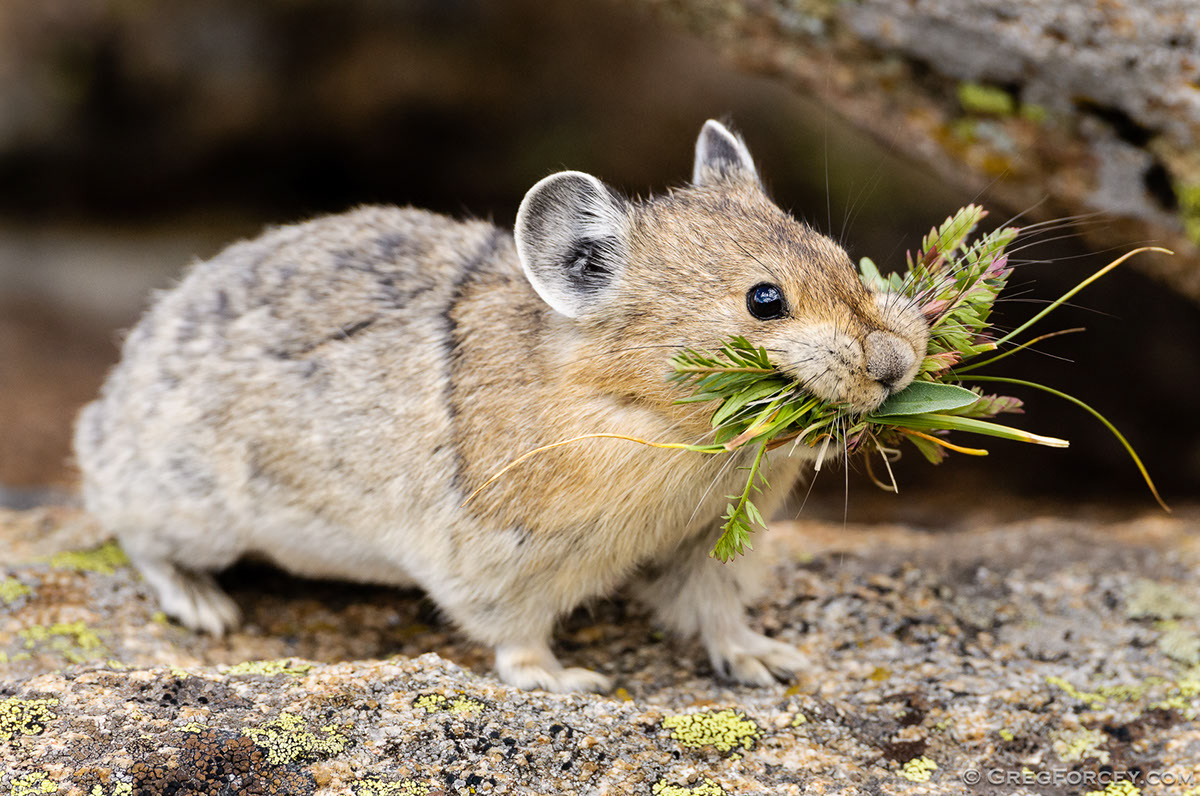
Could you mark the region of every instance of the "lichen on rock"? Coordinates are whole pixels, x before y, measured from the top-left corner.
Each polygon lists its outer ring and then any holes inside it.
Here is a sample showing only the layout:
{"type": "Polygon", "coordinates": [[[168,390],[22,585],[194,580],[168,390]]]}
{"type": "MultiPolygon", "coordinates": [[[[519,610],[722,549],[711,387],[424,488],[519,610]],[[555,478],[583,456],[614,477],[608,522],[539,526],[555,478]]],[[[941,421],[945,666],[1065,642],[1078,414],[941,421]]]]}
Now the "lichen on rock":
{"type": "Polygon", "coordinates": [[[242,733],[267,752],[267,761],[273,766],[335,755],[342,752],[349,740],[331,725],[323,725],[313,732],[305,720],[291,713],[284,712],[274,719],[256,728],[246,728],[242,733]]]}
{"type": "Polygon", "coordinates": [[[759,554],[774,562],[779,585],[757,604],[753,622],[812,654],[812,668],[790,685],[744,688],[713,680],[702,646],[655,637],[650,616],[616,599],[563,623],[564,655],[572,665],[608,667],[621,681],[622,695],[562,695],[520,690],[499,683],[487,651],[434,623],[411,638],[402,631],[419,617],[419,601],[405,594],[347,584],[266,582],[259,575],[226,584],[247,615],[247,626],[220,640],[151,621],[154,605],[132,568],[108,576],[51,570],[43,562],[8,571],[37,590],[37,598],[0,611],[0,649],[33,657],[0,668],[0,796],[9,796],[15,781],[40,772],[30,787],[58,787],[57,796],[427,796],[435,793],[642,793],[652,796],[843,791],[847,780],[901,796],[961,793],[963,771],[992,769],[1022,776],[1022,766],[1100,767],[1099,755],[1085,752],[1090,738],[1070,735],[1081,728],[1104,732],[1089,748],[1108,753],[1112,770],[1191,772],[1200,739],[1200,666],[1188,668],[1159,649],[1166,621],[1193,632],[1195,620],[1158,601],[1152,615],[1129,617],[1123,596],[1137,593],[1139,580],[1175,584],[1181,604],[1200,603],[1200,587],[1183,576],[1200,565],[1190,518],[1107,526],[1082,521],[1034,521],[939,532],[936,543],[921,529],[843,525],[777,526],[759,554]],[[73,664],[53,652],[54,639],[76,646],[82,634],[55,636],[50,629],[90,630],[109,651],[102,657],[73,664]],[[1063,763],[1054,747],[1081,759],[1063,763]],[[1027,550],[1038,550],[1036,566],[1028,565],[1027,550]]]}
{"type": "Polygon", "coordinates": [[[313,668],[313,664],[302,662],[294,662],[290,660],[284,659],[282,660],[274,660],[252,661],[236,664],[226,669],[225,674],[231,676],[250,675],[273,676],[283,674],[298,676],[302,675],[313,668]]]}
{"type": "Polygon", "coordinates": [[[651,789],[653,796],[725,796],[726,790],[717,782],[710,778],[705,778],[700,784],[693,786],[680,785],[663,780],[656,782],[651,789]]]}
{"type": "Polygon", "coordinates": [[[386,782],[376,778],[369,778],[359,781],[353,785],[354,796],[426,796],[430,793],[430,789],[427,785],[409,780],[394,782],[386,782]]]}
{"type": "Polygon", "coordinates": [[[8,577],[0,580],[0,604],[6,605],[10,605],[15,603],[19,600],[32,594],[32,589],[20,580],[14,577],[8,577]]]}
{"type": "Polygon", "coordinates": [[[115,540],[110,540],[97,547],[86,550],[63,551],[50,557],[49,566],[60,569],[69,569],[111,575],[119,568],[129,566],[130,562],[126,554],[115,540]]]}
{"type": "Polygon", "coordinates": [[[54,698],[24,699],[14,697],[0,700],[0,741],[9,741],[21,735],[36,735],[42,733],[50,722],[58,717],[51,708],[59,704],[59,700],[54,698]]]}
{"type": "Polygon", "coordinates": [[[15,777],[10,784],[10,796],[42,796],[46,794],[56,793],[60,790],[58,783],[48,778],[44,772],[35,772],[23,776],[15,777]]]}
{"type": "Polygon", "coordinates": [[[1102,748],[1108,739],[1107,735],[1101,730],[1085,728],[1063,730],[1055,734],[1052,740],[1053,749],[1060,759],[1065,762],[1078,762],[1090,758],[1094,758],[1102,764],[1108,764],[1110,757],[1109,752],[1102,748]]]}
{"type": "Polygon", "coordinates": [[[709,711],[665,717],[661,726],[671,731],[670,736],[685,747],[697,749],[709,746],[726,753],[739,749],[745,751],[751,750],[762,734],[761,728],[741,711],[733,709],[709,711]]]}
{"type": "Polygon", "coordinates": [[[938,767],[934,761],[922,755],[921,757],[910,759],[901,768],[900,775],[911,782],[918,783],[928,782],[932,777],[933,773],[938,767]]]}
{"type": "Polygon", "coordinates": [[[133,780],[132,791],[140,796],[173,796],[177,794],[217,794],[236,793],[242,796],[307,796],[315,791],[315,783],[311,775],[271,762],[269,752],[259,748],[251,738],[224,731],[208,730],[197,734],[188,734],[179,745],[178,756],[158,758],[153,756],[136,762],[129,770],[133,780]]]}
{"type": "Polygon", "coordinates": [[[31,651],[48,652],[61,657],[71,663],[79,663],[103,657],[107,654],[107,649],[96,632],[81,621],[66,623],[59,623],[47,626],[35,625],[18,631],[18,636],[24,648],[31,651]]]}
{"type": "Polygon", "coordinates": [[[463,694],[456,694],[448,697],[440,694],[426,694],[418,697],[414,700],[414,706],[430,713],[443,711],[455,714],[470,714],[482,712],[486,707],[485,703],[473,697],[463,694]]]}

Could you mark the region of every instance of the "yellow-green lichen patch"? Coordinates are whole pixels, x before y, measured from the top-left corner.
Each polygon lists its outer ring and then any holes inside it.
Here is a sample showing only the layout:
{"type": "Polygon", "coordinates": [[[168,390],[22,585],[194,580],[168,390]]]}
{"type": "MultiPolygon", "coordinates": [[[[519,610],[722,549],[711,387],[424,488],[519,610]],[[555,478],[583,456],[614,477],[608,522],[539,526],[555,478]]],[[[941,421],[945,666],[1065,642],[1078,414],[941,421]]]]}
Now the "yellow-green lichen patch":
{"type": "Polygon", "coordinates": [[[283,674],[299,676],[304,674],[313,668],[312,664],[304,663],[294,663],[288,659],[244,662],[234,665],[223,672],[228,676],[251,675],[273,676],[283,674]]]}
{"type": "Polygon", "coordinates": [[[919,783],[929,781],[932,776],[933,771],[938,768],[937,764],[929,758],[924,756],[910,759],[904,764],[899,772],[900,776],[912,782],[919,783]]]}
{"type": "Polygon", "coordinates": [[[409,780],[394,782],[384,782],[376,778],[368,778],[355,783],[352,788],[354,796],[426,796],[431,791],[427,785],[409,780]]]}
{"type": "Polygon", "coordinates": [[[1003,740],[1007,742],[1013,741],[1015,737],[1014,733],[1010,730],[1006,729],[1002,729],[998,731],[999,737],[1003,740]]]}
{"type": "Polygon", "coordinates": [[[1107,736],[1103,731],[1084,728],[1059,731],[1052,736],[1052,746],[1059,758],[1065,762],[1080,762],[1088,758],[1094,758],[1102,764],[1107,764],[1109,760],[1109,753],[1101,748],[1107,740],[1107,736]]]}
{"type": "Polygon", "coordinates": [[[18,736],[41,734],[49,722],[58,717],[50,708],[58,704],[59,700],[51,698],[45,699],[20,699],[14,698],[0,699],[0,741],[9,741],[18,736]]]}
{"type": "Polygon", "coordinates": [[[1160,677],[1149,677],[1139,683],[1099,687],[1093,690],[1080,689],[1062,678],[1054,676],[1046,678],[1047,683],[1060,689],[1070,697],[1085,704],[1093,710],[1098,710],[1111,703],[1141,703],[1139,709],[1160,709],[1177,710],[1189,721],[1200,715],[1200,707],[1195,700],[1200,694],[1200,667],[1195,667],[1175,680],[1170,680],[1160,677]]]}
{"type": "Polygon", "coordinates": [[[1064,678],[1056,676],[1048,676],[1045,681],[1050,685],[1057,687],[1073,699],[1086,704],[1093,709],[1098,709],[1102,707],[1111,699],[1115,701],[1133,701],[1140,698],[1144,693],[1144,689],[1136,686],[1123,686],[1109,687],[1091,691],[1079,689],[1064,678]]]}
{"type": "Polygon", "coordinates": [[[324,725],[315,733],[310,730],[303,718],[284,712],[275,719],[257,728],[243,729],[243,734],[266,752],[268,761],[271,765],[280,765],[339,754],[347,745],[348,739],[331,725],[324,725]]]}
{"type": "Polygon", "coordinates": [[[716,711],[705,711],[697,713],[673,716],[663,719],[662,726],[671,731],[671,737],[685,747],[691,748],[714,747],[722,752],[730,752],[736,749],[751,750],[762,734],[760,727],[740,711],[731,709],[716,711]]]}
{"type": "Polygon", "coordinates": [[[108,652],[97,634],[86,626],[81,620],[71,623],[60,623],[47,626],[37,625],[19,631],[18,635],[27,650],[36,650],[58,654],[71,663],[78,663],[105,656],[108,652]]]}
{"type": "Polygon", "coordinates": [[[1180,627],[1177,622],[1164,622],[1159,624],[1163,634],[1156,643],[1157,649],[1165,655],[1178,663],[1190,666],[1200,665],[1200,636],[1193,632],[1180,627]]]}
{"type": "Polygon", "coordinates": [[[1016,105],[1013,96],[1007,91],[998,87],[969,82],[959,84],[957,93],[960,104],[964,110],[970,113],[1000,116],[1010,116],[1015,113],[1016,105]]]}
{"type": "Polygon", "coordinates": [[[207,731],[208,727],[196,721],[190,721],[179,728],[183,732],[199,734],[207,731]]]}
{"type": "Polygon", "coordinates": [[[0,604],[10,605],[22,598],[32,594],[32,589],[21,581],[14,577],[7,577],[0,581],[0,604]]]}
{"type": "Polygon", "coordinates": [[[52,555],[49,562],[51,566],[55,568],[94,572],[109,575],[113,574],[117,568],[128,566],[131,562],[115,540],[111,540],[91,550],[67,551],[52,555]]]}
{"type": "Polygon", "coordinates": [[[652,795],[657,796],[723,796],[726,792],[718,783],[710,778],[706,778],[697,786],[684,786],[671,783],[665,780],[658,781],[652,787],[652,795]]]}
{"type": "Polygon", "coordinates": [[[1047,109],[1043,106],[1035,104],[1022,104],[1020,110],[1020,116],[1028,121],[1038,124],[1042,124],[1046,122],[1049,117],[1047,109]]]}
{"type": "Polygon", "coordinates": [[[13,779],[10,788],[10,796],[33,796],[58,792],[59,788],[58,783],[48,779],[45,773],[37,772],[13,779]]]}
{"type": "Polygon", "coordinates": [[[791,722],[791,727],[798,727],[807,723],[807,717],[801,712],[797,712],[791,722]]]}
{"type": "Polygon", "coordinates": [[[430,713],[437,712],[447,712],[460,715],[478,713],[486,709],[486,703],[466,695],[460,694],[449,697],[437,694],[427,694],[417,697],[414,701],[414,706],[430,713]]]}
{"type": "Polygon", "coordinates": [[[121,782],[114,785],[112,789],[106,792],[100,784],[95,784],[87,796],[132,796],[132,784],[121,782]]]}
{"type": "Polygon", "coordinates": [[[1095,790],[1086,792],[1085,796],[1140,796],[1141,790],[1129,780],[1123,779],[1111,782],[1102,790],[1095,790]]]}
{"type": "Polygon", "coordinates": [[[1174,189],[1178,200],[1180,216],[1188,239],[1200,246],[1200,184],[1188,184],[1180,182],[1175,182],[1174,189]]]}
{"type": "Polygon", "coordinates": [[[1196,615],[1198,606],[1180,596],[1179,591],[1176,587],[1149,580],[1143,579],[1136,582],[1130,587],[1126,601],[1126,613],[1129,618],[1134,619],[1148,618],[1162,620],[1180,619],[1196,615]]]}
{"type": "Polygon", "coordinates": [[[1164,698],[1154,703],[1149,707],[1178,711],[1189,721],[1196,719],[1200,714],[1200,704],[1198,700],[1200,696],[1200,667],[1195,667],[1171,684],[1173,689],[1168,691],[1164,698]]]}

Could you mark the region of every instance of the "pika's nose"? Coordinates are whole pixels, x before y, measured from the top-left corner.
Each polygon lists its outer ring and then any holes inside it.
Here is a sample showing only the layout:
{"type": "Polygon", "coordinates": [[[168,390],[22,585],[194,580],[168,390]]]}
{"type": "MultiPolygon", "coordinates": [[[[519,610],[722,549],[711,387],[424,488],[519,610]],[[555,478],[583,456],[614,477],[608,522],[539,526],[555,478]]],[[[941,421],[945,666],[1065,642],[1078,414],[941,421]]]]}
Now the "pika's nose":
{"type": "Polygon", "coordinates": [[[881,331],[875,331],[868,335],[865,342],[866,367],[868,375],[892,392],[906,385],[905,379],[915,360],[915,356],[911,346],[896,335],[881,331]]]}

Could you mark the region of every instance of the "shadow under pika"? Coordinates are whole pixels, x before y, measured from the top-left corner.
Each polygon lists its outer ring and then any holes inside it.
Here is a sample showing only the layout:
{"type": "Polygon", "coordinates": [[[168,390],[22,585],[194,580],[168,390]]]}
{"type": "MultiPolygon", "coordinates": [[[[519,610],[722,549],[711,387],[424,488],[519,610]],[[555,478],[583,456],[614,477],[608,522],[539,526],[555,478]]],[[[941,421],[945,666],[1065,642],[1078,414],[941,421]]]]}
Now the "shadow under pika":
{"type": "MultiPolygon", "coordinates": [[[[432,601],[419,590],[299,578],[267,564],[243,562],[219,575],[218,580],[243,611],[243,626],[216,644],[225,647],[219,657],[234,656],[244,659],[293,657],[330,663],[354,660],[386,659],[396,655],[415,657],[431,652],[480,675],[492,674],[492,649],[473,642],[456,630],[432,601]]],[[[553,644],[564,666],[584,666],[613,677],[617,685],[633,692],[678,684],[683,680],[714,676],[707,657],[697,643],[671,639],[654,627],[645,609],[621,596],[584,605],[560,623],[553,644]]]]}

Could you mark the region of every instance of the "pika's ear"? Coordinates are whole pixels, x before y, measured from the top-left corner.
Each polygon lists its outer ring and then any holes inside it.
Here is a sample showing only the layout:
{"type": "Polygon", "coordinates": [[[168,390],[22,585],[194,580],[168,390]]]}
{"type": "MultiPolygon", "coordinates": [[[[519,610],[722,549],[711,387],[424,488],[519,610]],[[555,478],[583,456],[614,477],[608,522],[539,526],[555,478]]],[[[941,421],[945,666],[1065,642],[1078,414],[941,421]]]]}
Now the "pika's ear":
{"type": "Polygon", "coordinates": [[[703,126],[696,142],[692,182],[696,186],[712,185],[722,182],[735,182],[740,181],[758,184],[759,180],[755,166],[748,150],[742,139],[719,122],[709,119],[703,126]]]}
{"type": "Polygon", "coordinates": [[[596,178],[580,172],[566,171],[546,177],[531,188],[524,198],[517,213],[514,234],[517,252],[526,276],[540,297],[556,311],[569,317],[577,317],[602,298],[620,276],[628,256],[628,211],[626,201],[596,178]]]}

